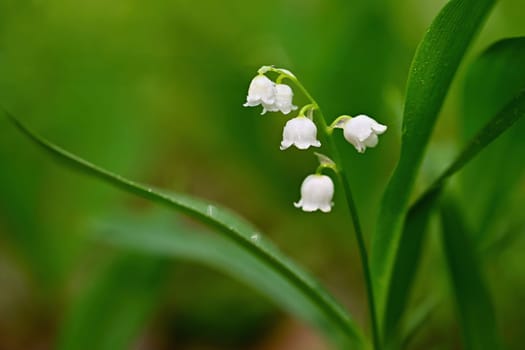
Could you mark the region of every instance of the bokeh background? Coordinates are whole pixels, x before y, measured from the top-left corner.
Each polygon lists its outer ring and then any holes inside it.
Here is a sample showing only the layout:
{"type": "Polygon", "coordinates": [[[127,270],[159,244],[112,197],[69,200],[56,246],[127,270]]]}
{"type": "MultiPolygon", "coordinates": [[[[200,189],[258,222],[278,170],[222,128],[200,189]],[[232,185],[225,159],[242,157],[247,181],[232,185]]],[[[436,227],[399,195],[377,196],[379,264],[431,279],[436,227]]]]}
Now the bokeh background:
{"type": "MultiPolygon", "coordinates": [[[[404,87],[411,58],[422,35],[445,1],[396,0],[268,0],[263,2],[195,0],[153,1],[127,0],[0,0],[0,103],[43,135],[71,151],[129,178],[222,203],[252,221],[287,254],[319,278],[351,311],[360,324],[366,325],[366,302],[356,245],[339,190],[332,214],[306,214],[293,207],[303,178],[315,170],[317,161],[311,152],[279,151],[282,128],[288,117],[274,112],[260,117],[258,108],[242,108],[249,82],[261,65],[272,64],[292,70],[317,99],[330,120],[339,115],[365,113],[390,126],[377,148],[361,155],[339,140],[367,235],[373,232],[379,201],[398,154],[404,87]]],[[[210,267],[118,249],[89,238],[93,221],[125,213],[138,222],[174,215],[57,164],[29,144],[6,120],[0,120],[0,350],[69,348],[64,333],[70,333],[79,310],[91,310],[119,340],[133,334],[129,349],[329,349],[328,343],[317,330],[286,313],[251,288],[210,267]],[[111,310],[124,299],[131,314],[115,316],[111,310]],[[82,303],[97,294],[98,303],[82,303]]],[[[503,195],[488,224],[485,263],[502,335],[510,349],[521,349],[525,340],[525,279],[523,221],[525,183],[522,171],[512,178],[517,185],[503,195]],[[501,234],[511,230],[510,238],[501,234]]],[[[411,309],[435,294],[436,307],[410,344],[413,349],[460,349],[460,337],[437,234],[430,237],[411,309]]],[[[416,190],[421,191],[455,155],[465,141],[462,127],[465,63],[460,69],[433,136],[416,190]]],[[[525,34],[525,4],[520,0],[500,0],[468,55],[467,63],[496,39],[525,34]]],[[[500,191],[498,177],[489,178],[491,192],[481,190],[471,178],[464,187],[463,204],[473,227],[477,227],[492,193],[500,191]]],[[[510,162],[522,163],[523,149],[514,149],[506,156],[510,162]]],[[[95,330],[78,329],[78,338],[102,337],[95,330]]],[[[477,167],[494,168],[495,164],[479,161],[477,167]]],[[[297,94],[296,105],[307,102],[297,94]]]]}

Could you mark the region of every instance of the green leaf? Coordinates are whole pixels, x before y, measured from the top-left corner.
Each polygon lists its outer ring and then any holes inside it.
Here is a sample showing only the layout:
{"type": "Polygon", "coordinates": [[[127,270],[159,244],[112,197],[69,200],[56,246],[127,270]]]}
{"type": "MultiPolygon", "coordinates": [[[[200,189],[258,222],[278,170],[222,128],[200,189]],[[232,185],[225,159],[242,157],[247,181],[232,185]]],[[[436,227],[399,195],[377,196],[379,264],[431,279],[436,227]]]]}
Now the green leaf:
{"type": "Polygon", "coordinates": [[[417,271],[419,261],[422,254],[425,235],[432,212],[441,192],[441,186],[424,196],[413,205],[408,212],[401,239],[399,245],[399,255],[396,256],[392,273],[392,277],[395,282],[395,287],[390,288],[387,301],[384,319],[384,341],[388,348],[398,348],[402,339],[399,338],[402,327],[402,322],[400,322],[407,305],[413,281],[417,271]]]}
{"type": "Polygon", "coordinates": [[[436,120],[454,75],[471,41],[480,28],[495,1],[496,0],[452,0],[445,6],[434,20],[418,48],[411,66],[408,79],[402,130],[402,144],[400,158],[383,197],[375,234],[372,239],[371,264],[379,316],[380,320],[384,312],[395,256],[398,249],[404,217],[410,196],[421,161],[436,120]]]}
{"type": "Polygon", "coordinates": [[[93,285],[81,291],[80,295],[74,301],[63,323],[58,342],[57,349],[72,350],[94,349],[107,350],[122,350],[129,349],[155,308],[162,287],[167,276],[165,263],[156,258],[147,258],[143,256],[129,255],[121,255],[108,268],[95,278],[93,285]]]}
{"type": "Polygon", "coordinates": [[[464,115],[461,120],[463,124],[463,136],[467,140],[498,111],[520,92],[525,88],[525,68],[523,64],[525,60],[525,37],[503,39],[492,44],[469,66],[465,80],[463,98],[464,115]]]}
{"type": "MultiPolygon", "coordinates": [[[[476,223],[475,231],[478,236],[475,240],[486,245],[492,238],[494,224],[499,220],[499,229],[512,224],[513,219],[502,204],[509,196],[518,183],[524,178],[525,170],[525,164],[522,160],[523,154],[517,150],[525,149],[525,121],[521,121],[507,134],[501,138],[479,158],[468,166],[462,176],[462,191],[469,204],[466,214],[470,222],[476,223]],[[500,161],[505,156],[505,162],[500,161]]],[[[503,39],[489,47],[469,68],[465,81],[463,106],[464,116],[461,120],[464,138],[468,138],[497,111],[525,88],[525,37],[503,39]]]]}
{"type": "Polygon", "coordinates": [[[448,179],[467,164],[486,147],[518,121],[525,116],[525,90],[511,101],[484,126],[472,139],[454,161],[434,182],[409,209],[402,232],[392,271],[392,280],[397,282],[388,290],[388,298],[384,316],[385,342],[393,347],[399,342],[398,338],[403,314],[405,310],[419,262],[429,218],[442,190],[448,179]]]}
{"type": "Polygon", "coordinates": [[[93,164],[61,148],[36,134],[17,119],[5,111],[4,113],[25,136],[47,153],[68,165],[73,166],[85,174],[102,180],[120,189],[176,210],[193,218],[227,238],[286,280],[305,296],[324,316],[327,324],[338,331],[349,342],[354,344],[358,347],[362,346],[364,339],[359,329],[344,308],[334,300],[332,296],[313,278],[297,266],[280,252],[266,239],[256,240],[252,237],[261,237],[257,229],[240,217],[228,210],[195,198],[184,195],[157,190],[130,180],[93,164]]]}
{"type": "MultiPolygon", "coordinates": [[[[389,291],[385,317],[385,328],[388,332],[386,339],[394,338],[409,296],[411,287],[419,261],[426,227],[430,212],[446,180],[466,165],[482,150],[523,117],[525,113],[525,93],[521,91],[525,90],[525,70],[521,64],[525,58],[525,38],[512,38],[497,42],[488,49],[471,65],[467,85],[470,97],[466,111],[472,114],[463,118],[470,121],[470,129],[475,128],[479,130],[458,157],[409,210],[396,257],[392,278],[396,283],[396,288],[389,291]],[[496,107],[501,109],[491,120],[486,117],[487,110],[494,115],[497,111],[496,107]],[[480,119],[487,124],[480,130],[480,119]],[[515,95],[514,99],[508,96],[511,92],[515,95]],[[481,105],[483,108],[475,108],[474,105],[481,105]]],[[[514,152],[520,147],[515,147],[508,152],[494,144],[488,151],[492,153],[497,152],[498,157],[505,155],[505,157],[520,156],[520,152],[514,152]]],[[[516,132],[523,132],[517,125],[503,137],[515,145],[523,141],[523,137],[517,137],[516,132]]],[[[484,176],[490,169],[481,170],[477,168],[477,178],[484,176]]],[[[506,162],[503,166],[512,163],[514,167],[523,166],[523,162],[506,162]]],[[[502,166],[493,168],[500,170],[502,166]]]]}
{"type": "Polygon", "coordinates": [[[425,326],[427,322],[430,318],[437,307],[439,303],[440,296],[432,295],[427,297],[425,301],[424,301],[412,312],[410,314],[407,321],[404,325],[402,332],[402,336],[400,348],[405,349],[409,348],[410,343],[415,337],[420,330],[425,326]]]}
{"type": "Polygon", "coordinates": [[[463,334],[466,349],[477,350],[498,350],[501,346],[497,331],[497,326],[491,298],[484,282],[475,244],[470,239],[471,235],[468,231],[458,206],[451,198],[445,197],[441,205],[442,233],[443,246],[448,266],[453,289],[458,309],[459,318],[463,334]]]}
{"type": "MultiPolygon", "coordinates": [[[[122,248],[155,256],[162,256],[199,263],[220,271],[237,279],[252,287],[289,312],[319,327],[329,335],[331,339],[342,339],[340,331],[328,317],[305,294],[286,278],[249,252],[222,236],[210,234],[194,227],[186,227],[166,215],[156,213],[146,218],[128,215],[123,215],[100,221],[95,226],[93,238],[98,241],[106,243],[122,248]]],[[[343,348],[350,345],[343,340],[339,345],[343,348]]],[[[264,240],[263,236],[258,236],[256,240],[264,240]]]]}
{"type": "MultiPolygon", "coordinates": [[[[525,87],[525,70],[522,63],[525,58],[525,41],[523,37],[503,40],[491,46],[471,66],[467,81],[468,100],[465,119],[470,121],[469,130],[480,127],[480,123],[487,121],[485,126],[470,141],[467,146],[450,166],[419,199],[408,212],[396,255],[391,279],[396,281],[396,288],[389,290],[384,319],[387,342],[396,342],[397,332],[407,301],[420,258],[428,218],[434,204],[446,180],[466,165],[483,149],[525,115],[525,96],[522,91],[525,87]],[[487,113],[497,113],[496,105],[501,110],[489,121],[487,113]],[[514,99],[508,95],[514,93],[514,99]]],[[[519,148],[516,143],[523,142],[523,138],[515,134],[523,131],[515,127],[506,137],[512,141],[514,150],[519,148]]],[[[503,155],[510,157],[514,154],[519,157],[519,152],[507,152],[500,147],[497,151],[498,159],[503,155]]],[[[485,166],[484,170],[477,168],[476,179],[492,171],[485,166]]],[[[523,166],[523,162],[508,161],[502,166],[523,166]]],[[[514,175],[520,172],[508,170],[502,173],[514,175]]],[[[480,192],[478,180],[472,182],[480,192]]],[[[500,173],[501,165],[493,168],[500,173]]],[[[491,180],[497,177],[491,175],[491,180]]]]}

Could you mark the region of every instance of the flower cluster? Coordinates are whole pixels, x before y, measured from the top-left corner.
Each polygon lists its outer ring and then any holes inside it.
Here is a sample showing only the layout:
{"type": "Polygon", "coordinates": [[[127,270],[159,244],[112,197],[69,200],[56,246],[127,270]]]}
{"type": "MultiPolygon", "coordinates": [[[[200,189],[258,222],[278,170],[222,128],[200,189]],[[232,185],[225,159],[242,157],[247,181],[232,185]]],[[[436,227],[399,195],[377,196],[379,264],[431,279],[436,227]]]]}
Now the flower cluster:
{"type": "MultiPolygon", "coordinates": [[[[281,112],[286,115],[299,108],[293,104],[293,91],[290,86],[282,83],[283,78],[299,84],[295,76],[288,70],[268,66],[264,66],[259,69],[257,76],[253,78],[249,86],[245,107],[253,107],[261,105],[263,109],[261,114],[268,112],[281,112]],[[274,72],[280,74],[275,82],[265,75],[269,72],[274,72]]],[[[332,200],[334,193],[334,185],[331,178],[320,173],[325,167],[337,171],[335,163],[324,155],[318,154],[321,164],[316,173],[306,177],[301,186],[301,198],[294,206],[308,212],[320,210],[324,212],[330,212],[333,205],[332,200]]],[[[337,118],[324,132],[329,138],[333,130],[337,128],[343,129],[343,135],[346,140],[353,145],[359,153],[364,153],[367,147],[372,148],[378,144],[378,135],[382,134],[387,130],[386,126],[365,115],[359,115],[355,117],[344,115],[337,118]]],[[[311,147],[321,147],[321,143],[317,138],[317,129],[313,115],[318,108],[317,104],[312,99],[311,103],[301,108],[297,116],[287,121],[284,127],[280,149],[285,150],[293,146],[301,150],[311,147]]]]}

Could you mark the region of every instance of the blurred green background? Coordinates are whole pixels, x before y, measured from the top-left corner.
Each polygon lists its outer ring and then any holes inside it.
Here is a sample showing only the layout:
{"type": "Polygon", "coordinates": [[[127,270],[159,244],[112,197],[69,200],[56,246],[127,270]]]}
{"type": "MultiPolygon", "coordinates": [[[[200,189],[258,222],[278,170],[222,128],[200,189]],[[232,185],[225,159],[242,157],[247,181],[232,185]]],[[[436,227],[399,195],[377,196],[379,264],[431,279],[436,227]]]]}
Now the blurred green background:
{"type": "MultiPolygon", "coordinates": [[[[390,126],[377,148],[361,155],[339,138],[366,233],[373,232],[379,201],[398,154],[404,86],[411,58],[424,32],[445,1],[316,0],[246,1],[32,0],[0,0],[0,103],[54,142],[79,155],[127,177],[164,188],[199,196],[226,205],[253,222],[287,254],[316,275],[351,311],[360,324],[366,324],[366,303],[356,246],[341,195],[337,190],[332,214],[304,214],[291,204],[298,200],[300,182],[318,166],[312,152],[279,151],[282,128],[288,117],[273,112],[261,117],[258,108],[242,108],[250,80],[261,65],[271,64],[292,70],[316,98],[330,120],[339,115],[365,113],[390,126]]],[[[87,330],[72,331],[79,308],[90,310],[95,318],[102,313],[115,338],[108,341],[108,348],[133,334],[128,349],[327,349],[327,342],[316,330],[284,312],[253,290],[218,271],[201,265],[126,252],[88,238],[94,221],[124,212],[136,220],[155,223],[155,216],[172,216],[149,204],[60,166],[42,155],[4,120],[0,121],[0,350],[68,348],[67,332],[86,338],[104,336],[87,330]],[[111,310],[121,301],[130,314],[114,315],[111,310]],[[98,294],[98,303],[82,302],[98,294]]],[[[523,212],[525,185],[522,165],[513,180],[517,185],[504,193],[484,233],[488,237],[484,257],[502,333],[510,349],[520,349],[525,339],[525,282],[523,212]]],[[[412,308],[433,290],[439,305],[410,345],[415,349],[459,349],[459,334],[437,237],[432,234],[418,281],[412,308]]],[[[420,191],[442,170],[465,142],[463,126],[465,63],[459,72],[436,129],[418,182],[420,191]]],[[[525,34],[525,4],[519,0],[503,0],[497,5],[466,59],[471,60],[496,39],[525,34]]],[[[463,205],[474,228],[486,214],[489,201],[503,181],[494,180],[486,191],[472,184],[464,175],[463,205]]],[[[478,169],[494,167],[500,155],[476,159],[478,169]]],[[[524,149],[515,149],[508,161],[523,164],[524,149]]],[[[304,97],[297,94],[295,104],[305,104],[304,97]]],[[[523,121],[516,128],[525,130],[523,121]]]]}

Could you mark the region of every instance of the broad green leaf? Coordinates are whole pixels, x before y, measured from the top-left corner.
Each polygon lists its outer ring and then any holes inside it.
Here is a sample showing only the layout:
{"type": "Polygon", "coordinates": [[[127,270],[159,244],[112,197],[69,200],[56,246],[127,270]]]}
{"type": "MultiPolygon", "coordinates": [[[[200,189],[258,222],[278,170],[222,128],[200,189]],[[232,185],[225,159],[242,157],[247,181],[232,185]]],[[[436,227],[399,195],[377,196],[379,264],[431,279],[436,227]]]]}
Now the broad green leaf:
{"type": "MultiPolygon", "coordinates": [[[[503,203],[513,191],[517,184],[525,178],[525,164],[522,151],[525,147],[525,121],[521,121],[507,134],[501,138],[477,160],[468,165],[461,178],[464,198],[469,204],[466,213],[470,223],[475,223],[476,241],[486,245],[491,238],[491,230],[498,219],[506,225],[513,225],[513,219],[509,214],[505,212],[503,203]],[[505,157],[505,163],[500,160],[505,157]]],[[[461,120],[464,138],[468,138],[489,118],[525,87],[525,37],[503,39],[489,47],[470,67],[465,82],[463,104],[464,116],[461,120]]],[[[505,226],[497,225],[501,228],[505,226]]]]}
{"type": "Polygon", "coordinates": [[[394,267],[392,273],[392,277],[395,282],[395,287],[390,288],[386,306],[384,323],[385,335],[384,341],[387,348],[398,348],[401,341],[399,337],[402,326],[401,318],[402,320],[403,313],[407,306],[412,284],[417,271],[418,265],[423,249],[425,235],[430,217],[433,211],[436,202],[441,192],[441,186],[421,198],[411,207],[408,213],[399,245],[399,254],[396,258],[394,267]]]}
{"type": "Polygon", "coordinates": [[[74,299],[71,307],[62,323],[63,327],[60,331],[57,349],[72,350],[94,349],[107,350],[121,350],[130,349],[132,344],[137,338],[155,308],[163,283],[166,279],[166,267],[164,262],[156,258],[148,258],[136,255],[121,255],[108,268],[95,278],[92,285],[81,291],[79,296],[74,299]]]}
{"type": "Polygon", "coordinates": [[[399,341],[399,332],[403,314],[405,310],[419,262],[423,247],[424,238],[429,218],[443,188],[449,178],[460,170],[504,132],[525,116],[525,91],[517,96],[488,122],[471,140],[450,166],[446,169],[410,208],[407,215],[400,240],[399,247],[395,259],[392,274],[392,281],[396,282],[390,287],[384,316],[385,334],[385,342],[394,348],[399,341]]]}
{"type": "MultiPolygon", "coordinates": [[[[135,215],[123,215],[102,220],[96,224],[92,238],[100,242],[113,245],[117,247],[155,256],[166,257],[198,263],[220,271],[237,279],[253,288],[289,312],[320,327],[333,339],[341,339],[340,331],[333,324],[305,294],[287,279],[249,252],[222,236],[214,235],[194,227],[185,226],[166,215],[156,213],[145,218],[135,215]]],[[[349,346],[342,341],[339,347],[349,346]]],[[[260,235],[256,240],[265,240],[260,235]]]]}
{"type": "Polygon", "coordinates": [[[494,311],[489,292],[486,287],[482,274],[476,247],[467,228],[459,208],[453,199],[446,197],[441,204],[442,236],[444,251],[448,266],[453,289],[458,309],[458,313],[466,349],[475,350],[496,350],[501,348],[494,311]]]}
{"type": "Polygon", "coordinates": [[[346,341],[354,344],[358,347],[362,346],[364,339],[359,329],[344,308],[334,300],[332,296],[313,278],[297,266],[280,252],[268,241],[262,238],[257,229],[237,215],[226,209],[199,199],[180,194],[157,190],[130,180],[93,164],[61,148],[36,134],[17,119],[5,111],[4,113],[25,136],[47,153],[68,165],[73,166],[83,173],[108,183],[120,189],[176,210],[193,218],[227,238],[286,280],[308,299],[311,304],[318,308],[320,314],[323,314],[325,322],[323,329],[330,327],[337,330],[346,341]]]}
{"type": "Polygon", "coordinates": [[[523,63],[525,59],[525,37],[503,39],[492,44],[470,65],[465,79],[463,97],[464,116],[461,120],[463,127],[463,135],[465,139],[471,138],[473,134],[516,95],[525,88],[525,68],[523,63]]]}
{"type": "Polygon", "coordinates": [[[374,281],[375,295],[380,320],[384,312],[395,256],[398,249],[404,217],[415,179],[427,144],[442,105],[456,71],[469,45],[483,23],[495,0],[451,0],[441,11],[435,19],[418,47],[409,72],[402,128],[402,142],[400,158],[383,197],[375,234],[372,238],[371,267],[374,281]]]}
{"type": "MultiPolygon", "coordinates": [[[[524,139],[517,135],[522,132],[524,119],[520,121],[525,113],[525,94],[521,91],[525,90],[525,70],[522,63],[525,59],[525,38],[514,38],[503,40],[494,44],[477,58],[469,69],[467,80],[467,97],[464,120],[468,121],[471,139],[466,147],[451,165],[413,205],[408,212],[399,245],[391,280],[396,281],[396,288],[389,291],[385,316],[386,338],[388,342],[396,342],[402,317],[418,265],[430,210],[431,210],[446,180],[466,165],[482,150],[490,143],[491,147],[475,162],[480,163],[488,154],[499,159],[503,156],[507,159],[515,156],[519,158],[518,145],[524,139]],[[518,124],[492,145],[492,142],[515,123],[518,124]],[[500,139],[512,143],[513,147],[502,148],[500,139]],[[471,134],[474,129],[478,130],[473,138],[471,134]],[[494,116],[490,120],[488,113],[494,116]],[[479,130],[483,122],[485,126],[479,130]]],[[[488,173],[493,175],[489,179],[501,178],[500,167],[523,167],[523,162],[518,161],[510,161],[493,168],[500,173],[495,177],[492,171],[485,166],[482,171],[477,167],[476,180],[488,173]]],[[[518,175],[519,171],[508,169],[503,176],[518,175]]],[[[507,185],[510,181],[503,181],[503,185],[507,185]]],[[[470,200],[469,204],[475,205],[474,201],[470,200]]],[[[478,192],[484,192],[478,187],[478,192]]],[[[472,182],[479,184],[477,180],[472,182]]]]}

